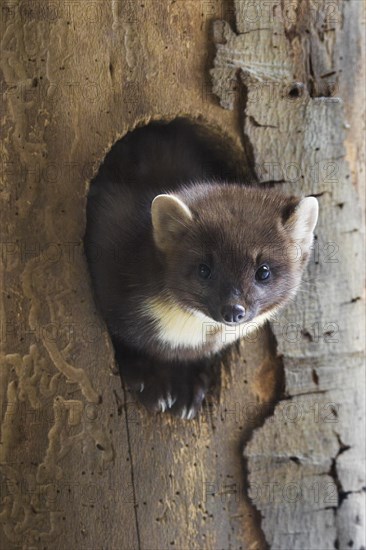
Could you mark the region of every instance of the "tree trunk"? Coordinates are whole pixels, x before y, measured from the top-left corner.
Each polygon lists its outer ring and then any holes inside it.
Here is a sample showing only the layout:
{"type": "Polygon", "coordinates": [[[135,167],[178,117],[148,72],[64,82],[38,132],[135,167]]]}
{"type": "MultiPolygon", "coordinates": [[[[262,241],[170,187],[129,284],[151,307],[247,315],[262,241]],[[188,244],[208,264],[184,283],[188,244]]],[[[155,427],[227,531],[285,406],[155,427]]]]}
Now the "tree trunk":
{"type": "Polygon", "coordinates": [[[361,35],[362,3],[357,0],[346,2],[267,2],[196,0],[131,2],[114,0],[108,2],[4,2],[2,7],[3,135],[2,293],[1,440],[1,548],[210,549],[360,549],[365,545],[364,412],[364,315],[361,213],[364,155],[361,117],[364,104],[363,75],[365,56],[361,35]],[[112,144],[129,130],[152,119],[169,119],[187,115],[233,139],[256,172],[258,181],[295,194],[312,194],[319,198],[320,216],[313,256],[297,299],[275,322],[232,349],[223,366],[219,399],[207,404],[198,419],[188,422],[161,415],[149,416],[120,384],[108,335],[95,309],[82,244],[88,183],[112,144]]]}

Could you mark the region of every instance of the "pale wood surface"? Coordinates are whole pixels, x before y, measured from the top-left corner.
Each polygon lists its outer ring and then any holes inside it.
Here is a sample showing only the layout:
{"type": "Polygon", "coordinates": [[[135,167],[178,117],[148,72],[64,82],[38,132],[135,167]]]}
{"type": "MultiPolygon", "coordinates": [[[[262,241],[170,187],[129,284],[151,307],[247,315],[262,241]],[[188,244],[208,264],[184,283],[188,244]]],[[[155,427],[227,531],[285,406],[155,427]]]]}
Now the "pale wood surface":
{"type": "Polygon", "coordinates": [[[278,5],[270,16],[264,5],[253,14],[253,3],[237,1],[237,34],[225,23],[216,23],[216,36],[219,43],[213,76],[224,107],[243,109],[243,132],[250,143],[260,182],[269,182],[291,193],[315,194],[321,207],[314,251],[302,288],[295,301],[272,325],[284,371],[285,387],[271,417],[254,433],[244,452],[249,469],[250,495],[263,518],[261,524],[269,547],[278,549],[363,548],[365,543],[365,448],[364,291],[364,235],[362,231],[362,211],[364,151],[360,118],[364,112],[364,47],[361,35],[363,10],[361,2],[283,3],[284,12],[278,5]],[[241,68],[239,89],[245,96],[244,102],[224,84],[236,68],[241,68]]]}

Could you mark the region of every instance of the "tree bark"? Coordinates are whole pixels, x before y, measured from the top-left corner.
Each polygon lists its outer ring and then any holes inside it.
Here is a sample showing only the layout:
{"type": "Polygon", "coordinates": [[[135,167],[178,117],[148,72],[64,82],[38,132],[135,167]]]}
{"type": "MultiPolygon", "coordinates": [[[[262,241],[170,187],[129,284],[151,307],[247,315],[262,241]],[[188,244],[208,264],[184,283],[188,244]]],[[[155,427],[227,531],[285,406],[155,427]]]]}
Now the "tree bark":
{"type": "Polygon", "coordinates": [[[362,211],[360,205],[364,152],[358,117],[364,112],[364,50],[361,37],[362,6],[357,2],[295,2],[260,6],[238,0],[236,4],[236,34],[225,22],[216,24],[218,50],[213,73],[215,87],[224,107],[233,108],[238,98],[226,84],[233,73],[238,74],[244,135],[250,144],[260,182],[278,186],[290,193],[312,194],[319,198],[320,213],[313,253],[303,286],[294,303],[271,324],[284,370],[285,388],[271,418],[267,418],[262,427],[254,432],[244,452],[249,470],[249,494],[262,516],[262,528],[270,548],[363,548],[365,543],[365,441],[364,302],[362,211]]]}
{"type": "Polygon", "coordinates": [[[271,2],[260,4],[239,0],[233,4],[214,0],[77,2],[4,2],[2,6],[2,34],[3,150],[1,298],[1,471],[0,548],[211,549],[361,548],[364,543],[364,335],[361,206],[364,157],[362,125],[364,51],[361,36],[361,2],[271,2]],[[313,257],[297,300],[270,326],[232,348],[223,365],[219,398],[208,402],[198,419],[187,423],[164,415],[149,416],[120,384],[107,331],[95,309],[82,244],[88,183],[112,144],[137,125],[153,119],[170,119],[186,114],[232,140],[242,152],[243,161],[255,166],[258,180],[296,194],[316,194],[321,211],[313,257]]]}

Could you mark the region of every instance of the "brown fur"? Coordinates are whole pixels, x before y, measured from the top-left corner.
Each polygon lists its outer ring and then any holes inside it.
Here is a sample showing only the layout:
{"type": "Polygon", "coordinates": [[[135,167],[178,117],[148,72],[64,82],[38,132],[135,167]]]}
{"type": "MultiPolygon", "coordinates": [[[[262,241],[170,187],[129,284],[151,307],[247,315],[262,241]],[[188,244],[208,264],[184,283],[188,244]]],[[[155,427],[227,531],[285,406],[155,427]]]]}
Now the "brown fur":
{"type": "MultiPolygon", "coordinates": [[[[236,183],[236,174],[225,160],[225,155],[208,164],[209,147],[193,125],[180,121],[165,126],[153,125],[133,133],[113,148],[92,185],[88,203],[85,247],[98,303],[111,333],[118,357],[139,356],[149,363],[188,368],[215,353],[245,333],[245,326],[261,324],[296,292],[309,255],[315,216],[314,205],[272,190],[249,187],[236,183]],[[223,320],[221,311],[224,304],[241,304],[245,309],[245,318],[241,326],[228,326],[223,320]],[[270,266],[271,276],[268,282],[258,282],[255,277],[256,271],[264,262],[270,266]],[[198,277],[198,266],[203,263],[212,267],[211,279],[203,280],[198,277]],[[156,200],[152,221],[151,202],[157,194],[168,194],[177,198],[164,197],[156,200]],[[222,172],[228,176],[223,182],[222,172]]],[[[154,402],[158,409],[169,408],[165,397],[165,405],[158,406],[162,398],[158,392],[154,402]]]]}

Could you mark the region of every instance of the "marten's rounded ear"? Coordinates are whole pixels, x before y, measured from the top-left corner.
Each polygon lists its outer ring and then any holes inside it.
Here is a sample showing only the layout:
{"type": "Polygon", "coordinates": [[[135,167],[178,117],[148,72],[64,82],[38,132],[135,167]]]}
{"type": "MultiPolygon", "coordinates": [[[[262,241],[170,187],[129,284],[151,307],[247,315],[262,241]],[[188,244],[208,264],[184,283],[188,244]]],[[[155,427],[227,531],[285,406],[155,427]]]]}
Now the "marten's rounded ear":
{"type": "Polygon", "coordinates": [[[176,240],[180,233],[186,229],[190,225],[193,218],[191,212],[186,204],[176,196],[167,194],[162,194],[155,197],[152,203],[151,210],[153,230],[154,240],[157,246],[162,250],[166,250],[176,243],[176,240]]]}
{"type": "Polygon", "coordinates": [[[304,197],[299,203],[285,223],[285,228],[292,233],[291,234],[292,239],[300,245],[304,253],[308,252],[313,240],[313,232],[317,222],[318,216],[318,200],[314,197],[304,197]]]}

